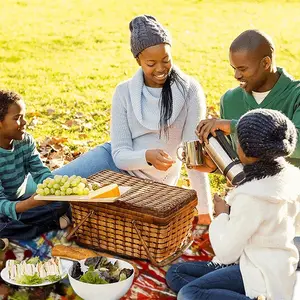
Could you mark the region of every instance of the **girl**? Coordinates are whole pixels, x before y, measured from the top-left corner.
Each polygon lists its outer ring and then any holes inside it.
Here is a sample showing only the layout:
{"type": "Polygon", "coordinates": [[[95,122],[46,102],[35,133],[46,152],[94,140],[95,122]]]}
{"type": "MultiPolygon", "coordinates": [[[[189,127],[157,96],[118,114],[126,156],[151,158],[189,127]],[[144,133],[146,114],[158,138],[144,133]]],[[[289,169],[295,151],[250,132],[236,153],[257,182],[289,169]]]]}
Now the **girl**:
{"type": "Polygon", "coordinates": [[[296,269],[299,258],[298,252],[293,242],[295,236],[296,228],[299,224],[300,198],[300,188],[299,184],[300,170],[286,162],[285,157],[291,155],[295,148],[297,139],[296,129],[292,122],[279,111],[263,109],[255,109],[242,116],[237,125],[237,136],[238,140],[237,149],[239,157],[244,166],[246,180],[228,195],[227,205],[225,201],[218,197],[214,199],[216,217],[212,222],[209,230],[211,243],[216,256],[212,262],[190,262],[174,265],[169,269],[166,276],[168,284],[174,291],[179,292],[178,299],[204,299],[208,300],[221,299],[255,299],[260,296],[259,299],[280,300],[291,300],[296,277],[296,269]],[[229,205],[231,209],[229,214],[229,205]]]}
{"type": "MultiPolygon", "coordinates": [[[[157,181],[175,186],[180,175],[181,163],[176,156],[176,150],[183,142],[198,139],[194,132],[199,121],[205,117],[206,113],[205,97],[201,86],[193,79],[182,72],[173,63],[171,52],[171,39],[169,34],[153,16],[142,15],[133,19],[129,26],[131,34],[130,42],[132,54],[140,67],[135,75],[130,79],[118,85],[113,97],[111,116],[111,143],[106,143],[94,149],[60,169],[55,171],[54,174],[67,175],[78,175],[86,177],[102,170],[107,169],[157,181]]],[[[187,170],[192,186],[197,192],[199,201],[198,210],[201,215],[200,221],[204,224],[210,222],[211,206],[209,182],[207,175],[193,170],[187,170]]],[[[201,170],[208,172],[214,170],[205,164],[201,170]]]]}

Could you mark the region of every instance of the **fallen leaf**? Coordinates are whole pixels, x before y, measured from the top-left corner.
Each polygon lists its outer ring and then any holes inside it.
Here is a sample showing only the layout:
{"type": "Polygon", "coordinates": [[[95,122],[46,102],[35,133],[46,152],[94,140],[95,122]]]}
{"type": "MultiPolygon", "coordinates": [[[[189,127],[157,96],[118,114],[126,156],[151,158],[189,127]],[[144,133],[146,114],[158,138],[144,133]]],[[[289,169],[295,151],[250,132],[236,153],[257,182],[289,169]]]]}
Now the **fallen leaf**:
{"type": "Polygon", "coordinates": [[[28,129],[33,129],[38,125],[36,124],[40,123],[36,116],[33,117],[33,118],[27,126],[28,129]]]}
{"type": "Polygon", "coordinates": [[[51,108],[47,109],[47,114],[50,115],[51,115],[55,113],[55,109],[51,108]]]}
{"type": "Polygon", "coordinates": [[[88,135],[84,133],[80,133],[82,134],[78,134],[80,135],[78,136],[80,139],[84,139],[88,138],[88,135]]]}
{"type": "Polygon", "coordinates": [[[85,115],[81,112],[76,112],[74,116],[76,118],[81,118],[85,115]]]}

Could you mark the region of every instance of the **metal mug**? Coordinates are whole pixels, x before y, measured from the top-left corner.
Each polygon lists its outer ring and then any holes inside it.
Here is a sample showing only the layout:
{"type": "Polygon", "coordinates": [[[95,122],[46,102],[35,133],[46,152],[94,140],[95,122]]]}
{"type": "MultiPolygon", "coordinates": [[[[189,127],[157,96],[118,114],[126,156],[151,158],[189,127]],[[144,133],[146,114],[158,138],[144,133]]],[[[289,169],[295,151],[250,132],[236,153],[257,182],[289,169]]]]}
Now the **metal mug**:
{"type": "Polygon", "coordinates": [[[192,141],[184,142],[183,145],[177,148],[177,156],[179,160],[186,164],[187,167],[190,168],[195,166],[199,166],[203,165],[203,159],[202,146],[199,140],[196,140],[192,141]],[[180,157],[179,152],[180,148],[184,151],[185,155],[185,157],[180,157]]]}

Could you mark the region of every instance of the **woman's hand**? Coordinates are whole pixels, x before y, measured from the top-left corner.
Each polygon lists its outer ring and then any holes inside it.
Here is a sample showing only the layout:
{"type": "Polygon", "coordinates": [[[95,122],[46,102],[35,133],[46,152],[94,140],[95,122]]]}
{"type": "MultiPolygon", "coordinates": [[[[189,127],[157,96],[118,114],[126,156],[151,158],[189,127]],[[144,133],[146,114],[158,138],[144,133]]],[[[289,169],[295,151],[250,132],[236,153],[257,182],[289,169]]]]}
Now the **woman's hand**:
{"type": "Polygon", "coordinates": [[[229,206],[226,202],[226,201],[222,199],[219,195],[215,194],[214,197],[213,201],[214,205],[214,216],[217,216],[223,213],[229,214],[229,206]]]}
{"type": "Polygon", "coordinates": [[[167,153],[163,150],[159,149],[152,149],[146,151],[146,161],[151,164],[157,169],[163,171],[165,171],[169,169],[176,161],[167,153]]]}
{"type": "Polygon", "coordinates": [[[201,121],[198,125],[196,131],[197,136],[198,136],[201,143],[208,143],[208,135],[211,134],[214,136],[216,136],[215,130],[222,130],[225,135],[229,135],[231,132],[230,123],[231,125],[231,120],[219,119],[213,118],[211,119],[206,119],[201,121]]]}

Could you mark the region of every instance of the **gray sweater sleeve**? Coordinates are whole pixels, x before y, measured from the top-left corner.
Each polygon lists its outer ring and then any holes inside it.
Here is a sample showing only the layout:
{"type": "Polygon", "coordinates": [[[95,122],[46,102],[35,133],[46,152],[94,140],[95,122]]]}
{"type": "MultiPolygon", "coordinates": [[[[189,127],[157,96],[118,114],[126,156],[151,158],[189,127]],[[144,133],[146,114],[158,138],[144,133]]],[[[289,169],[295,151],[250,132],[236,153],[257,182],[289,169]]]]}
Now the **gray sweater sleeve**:
{"type": "Polygon", "coordinates": [[[120,86],[118,86],[114,94],[112,103],[111,118],[111,133],[112,153],[113,159],[116,165],[120,169],[129,171],[132,170],[139,170],[148,168],[152,168],[148,164],[146,160],[145,154],[148,149],[144,149],[135,151],[133,149],[132,135],[129,127],[129,123],[126,112],[126,103],[120,93],[120,86]]]}

